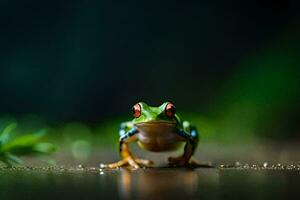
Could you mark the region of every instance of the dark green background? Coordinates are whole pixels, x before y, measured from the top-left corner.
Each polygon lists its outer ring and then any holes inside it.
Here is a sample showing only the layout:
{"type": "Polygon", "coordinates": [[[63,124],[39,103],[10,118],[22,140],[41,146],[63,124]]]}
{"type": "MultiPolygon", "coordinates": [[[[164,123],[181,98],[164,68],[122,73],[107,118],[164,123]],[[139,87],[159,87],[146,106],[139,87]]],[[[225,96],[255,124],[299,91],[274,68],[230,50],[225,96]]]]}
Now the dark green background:
{"type": "Polygon", "coordinates": [[[29,114],[52,123],[78,121],[89,123],[97,123],[109,118],[114,118],[129,113],[133,104],[138,101],[144,101],[152,105],[158,105],[167,100],[172,100],[180,111],[213,120],[213,126],[221,132],[228,133],[241,131],[278,138],[298,138],[299,126],[299,41],[300,37],[299,14],[294,1],[277,0],[249,1],[239,1],[235,0],[225,1],[216,0],[207,2],[193,1],[172,1],[168,2],[154,1],[62,1],[58,0],[44,1],[31,0],[27,1],[13,0],[1,0],[0,8],[0,115],[21,118],[29,114]]]}

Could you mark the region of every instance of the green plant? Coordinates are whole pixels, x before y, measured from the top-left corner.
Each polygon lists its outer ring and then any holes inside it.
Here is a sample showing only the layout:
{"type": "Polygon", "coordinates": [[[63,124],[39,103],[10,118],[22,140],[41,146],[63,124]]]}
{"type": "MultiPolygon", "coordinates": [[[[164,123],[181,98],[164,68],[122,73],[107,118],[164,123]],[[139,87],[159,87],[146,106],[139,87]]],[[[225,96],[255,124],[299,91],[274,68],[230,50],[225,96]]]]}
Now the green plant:
{"type": "Polygon", "coordinates": [[[22,160],[18,157],[21,156],[37,154],[47,154],[51,153],[55,151],[55,146],[50,143],[41,142],[41,139],[45,136],[46,130],[41,130],[35,133],[17,136],[13,134],[13,130],[15,130],[18,124],[14,123],[11,123],[3,129],[0,133],[0,161],[10,166],[16,164],[22,164],[22,160]]]}

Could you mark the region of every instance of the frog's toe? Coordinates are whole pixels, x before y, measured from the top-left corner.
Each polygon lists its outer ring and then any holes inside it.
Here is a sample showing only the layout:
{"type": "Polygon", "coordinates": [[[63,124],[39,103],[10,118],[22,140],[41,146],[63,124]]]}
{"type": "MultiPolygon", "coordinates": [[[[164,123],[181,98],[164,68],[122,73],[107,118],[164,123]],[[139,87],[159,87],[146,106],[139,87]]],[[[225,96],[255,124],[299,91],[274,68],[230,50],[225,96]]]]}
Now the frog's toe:
{"type": "Polygon", "coordinates": [[[196,160],[192,159],[191,161],[190,159],[189,166],[192,168],[214,168],[213,164],[210,162],[206,163],[202,163],[196,160]]]}
{"type": "Polygon", "coordinates": [[[127,159],[126,159],[128,164],[132,167],[137,169],[140,168],[140,167],[136,161],[136,160],[131,157],[127,157],[127,159]]]}
{"type": "Polygon", "coordinates": [[[181,157],[170,157],[168,158],[169,166],[176,167],[185,166],[189,164],[189,162],[186,158],[185,160],[185,157],[179,156],[181,157]]]}
{"type": "Polygon", "coordinates": [[[153,167],[154,166],[154,162],[150,160],[139,159],[135,159],[135,160],[140,166],[145,167],[153,167]]]}
{"type": "Polygon", "coordinates": [[[106,168],[113,169],[121,167],[128,165],[128,161],[126,160],[121,160],[119,161],[114,163],[108,164],[100,164],[100,168],[106,168]]]}
{"type": "Polygon", "coordinates": [[[153,167],[154,163],[153,161],[149,160],[139,159],[135,159],[131,157],[128,157],[124,159],[114,163],[108,164],[100,164],[100,168],[104,168],[113,169],[123,167],[130,166],[137,169],[141,167],[153,167]]]}
{"type": "Polygon", "coordinates": [[[191,163],[189,164],[195,166],[199,166],[204,165],[202,164],[198,161],[194,159],[191,159],[189,163],[191,163]]]}

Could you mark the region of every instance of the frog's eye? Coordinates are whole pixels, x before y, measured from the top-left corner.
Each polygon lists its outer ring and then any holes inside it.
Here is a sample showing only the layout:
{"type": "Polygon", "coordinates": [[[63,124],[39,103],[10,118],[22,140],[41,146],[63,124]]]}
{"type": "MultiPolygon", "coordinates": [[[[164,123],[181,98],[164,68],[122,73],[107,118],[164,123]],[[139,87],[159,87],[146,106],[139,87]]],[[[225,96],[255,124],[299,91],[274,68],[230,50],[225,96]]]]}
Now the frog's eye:
{"type": "Polygon", "coordinates": [[[141,107],[139,103],[138,103],[134,105],[132,109],[133,113],[133,115],[136,119],[137,118],[141,116],[141,107]]]}
{"type": "Polygon", "coordinates": [[[165,108],[165,112],[166,116],[171,117],[173,117],[174,116],[176,111],[175,107],[172,103],[168,103],[165,108]]]}

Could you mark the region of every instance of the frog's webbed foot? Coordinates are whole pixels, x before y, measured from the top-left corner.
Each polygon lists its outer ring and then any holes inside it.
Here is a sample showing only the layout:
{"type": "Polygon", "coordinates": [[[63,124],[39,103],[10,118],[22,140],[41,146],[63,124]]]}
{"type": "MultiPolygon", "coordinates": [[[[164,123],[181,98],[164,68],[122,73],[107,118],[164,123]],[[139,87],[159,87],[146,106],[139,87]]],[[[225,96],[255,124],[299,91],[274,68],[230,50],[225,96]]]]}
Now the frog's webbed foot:
{"type": "Polygon", "coordinates": [[[189,164],[189,157],[188,159],[184,156],[181,156],[177,157],[170,157],[168,158],[169,166],[175,167],[188,166],[189,164]]]}
{"type": "Polygon", "coordinates": [[[181,167],[196,168],[213,168],[214,166],[210,163],[201,163],[198,161],[194,159],[190,159],[188,160],[184,158],[182,157],[184,156],[181,156],[177,157],[169,157],[168,159],[170,168],[171,167],[181,167]]]}
{"type": "Polygon", "coordinates": [[[122,167],[131,166],[133,168],[149,167],[153,167],[154,163],[153,161],[149,160],[139,159],[135,159],[131,157],[126,157],[128,158],[124,158],[124,159],[114,163],[108,164],[101,164],[100,167],[103,168],[108,168],[112,169],[122,167]]]}
{"type": "Polygon", "coordinates": [[[139,159],[135,159],[135,160],[139,166],[144,167],[153,167],[154,166],[154,162],[151,160],[139,159]]]}

